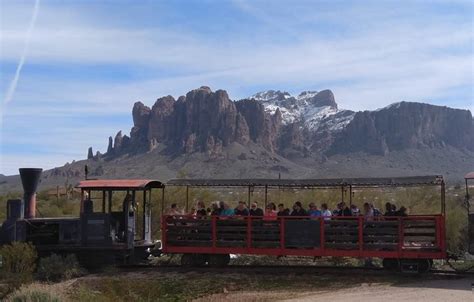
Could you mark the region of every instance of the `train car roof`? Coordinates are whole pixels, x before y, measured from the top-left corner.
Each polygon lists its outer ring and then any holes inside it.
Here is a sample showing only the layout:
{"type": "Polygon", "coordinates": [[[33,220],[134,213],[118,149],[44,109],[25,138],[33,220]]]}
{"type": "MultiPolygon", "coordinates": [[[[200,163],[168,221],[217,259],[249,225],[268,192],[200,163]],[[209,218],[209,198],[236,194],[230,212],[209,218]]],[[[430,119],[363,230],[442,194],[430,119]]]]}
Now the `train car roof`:
{"type": "Polygon", "coordinates": [[[333,187],[344,186],[365,187],[376,186],[374,187],[391,186],[410,186],[433,185],[440,185],[443,181],[443,177],[439,175],[434,175],[430,176],[395,177],[379,178],[346,178],[324,179],[174,179],[167,182],[166,185],[177,186],[224,186],[228,187],[237,186],[253,186],[262,187],[266,186],[273,187],[333,187]]]}
{"type": "Polygon", "coordinates": [[[143,179],[96,179],[94,180],[84,180],[79,182],[76,186],[76,188],[87,189],[106,189],[123,190],[130,189],[128,190],[139,189],[143,189],[160,188],[165,187],[163,183],[157,180],[143,179]]]}
{"type": "Polygon", "coordinates": [[[467,179],[474,179],[474,172],[469,172],[471,173],[466,174],[464,178],[467,179]]]}

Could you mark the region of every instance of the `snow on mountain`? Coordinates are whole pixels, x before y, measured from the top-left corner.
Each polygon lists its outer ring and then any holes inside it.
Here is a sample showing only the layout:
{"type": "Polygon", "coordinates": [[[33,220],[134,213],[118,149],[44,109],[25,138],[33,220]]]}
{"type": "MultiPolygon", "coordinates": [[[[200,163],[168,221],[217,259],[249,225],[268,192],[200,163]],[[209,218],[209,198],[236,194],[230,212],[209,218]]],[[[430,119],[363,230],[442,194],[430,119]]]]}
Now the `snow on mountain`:
{"type": "Polygon", "coordinates": [[[330,90],[316,91],[304,91],[294,98],[289,92],[270,90],[257,93],[251,97],[264,105],[266,113],[274,114],[278,108],[281,112],[283,124],[290,124],[296,122],[301,122],[309,129],[313,131],[323,128],[335,131],[342,130],[352,119],[354,115],[353,111],[342,110],[338,109],[337,104],[334,99],[334,95],[330,90]]]}

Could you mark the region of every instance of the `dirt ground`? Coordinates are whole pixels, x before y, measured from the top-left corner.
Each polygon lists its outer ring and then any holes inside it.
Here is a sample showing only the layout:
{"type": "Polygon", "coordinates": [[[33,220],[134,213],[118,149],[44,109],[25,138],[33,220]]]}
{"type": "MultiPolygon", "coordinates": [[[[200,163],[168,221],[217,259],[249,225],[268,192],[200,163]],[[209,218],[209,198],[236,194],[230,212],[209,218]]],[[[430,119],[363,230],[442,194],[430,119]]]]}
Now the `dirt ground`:
{"type": "Polygon", "coordinates": [[[430,276],[382,274],[378,272],[362,274],[349,270],[337,273],[315,272],[311,274],[283,273],[259,273],[228,271],[169,271],[149,270],[125,271],[116,270],[108,272],[88,275],[75,279],[53,284],[41,283],[34,283],[26,286],[20,290],[21,294],[37,291],[53,294],[61,301],[102,301],[106,302],[137,301],[194,301],[198,302],[211,301],[256,301],[319,301],[344,302],[348,301],[361,302],[382,301],[386,302],[409,301],[435,302],[442,301],[453,301],[457,302],[474,301],[474,277],[430,276]]]}
{"type": "Polygon", "coordinates": [[[360,287],[330,291],[324,291],[318,290],[301,292],[275,291],[253,292],[237,292],[217,294],[196,300],[197,301],[304,301],[320,301],[343,302],[350,301],[355,302],[388,301],[392,302],[403,301],[427,301],[431,302],[452,301],[460,302],[467,301],[474,301],[474,278],[461,278],[463,279],[435,280],[431,280],[400,285],[372,284],[362,284],[360,287]]]}

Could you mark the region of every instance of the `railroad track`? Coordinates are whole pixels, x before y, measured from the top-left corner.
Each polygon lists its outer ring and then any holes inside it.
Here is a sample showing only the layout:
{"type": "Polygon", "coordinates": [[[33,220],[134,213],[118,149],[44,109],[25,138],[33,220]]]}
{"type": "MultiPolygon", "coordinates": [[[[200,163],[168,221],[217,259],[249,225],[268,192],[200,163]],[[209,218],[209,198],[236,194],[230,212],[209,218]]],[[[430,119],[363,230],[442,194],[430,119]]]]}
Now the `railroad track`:
{"type": "MultiPolygon", "coordinates": [[[[353,275],[381,275],[418,276],[421,274],[413,273],[394,272],[382,268],[376,267],[371,268],[363,267],[332,266],[302,265],[261,265],[257,266],[245,265],[229,265],[225,267],[210,267],[206,266],[200,267],[183,267],[179,265],[162,265],[158,266],[148,265],[136,265],[134,266],[121,267],[120,269],[124,271],[142,271],[171,272],[186,273],[190,272],[211,273],[229,273],[252,274],[289,274],[341,274],[341,273],[353,275]]],[[[452,270],[444,270],[436,269],[420,275],[427,277],[436,277],[451,278],[470,277],[474,278],[474,272],[459,272],[452,270]]]]}

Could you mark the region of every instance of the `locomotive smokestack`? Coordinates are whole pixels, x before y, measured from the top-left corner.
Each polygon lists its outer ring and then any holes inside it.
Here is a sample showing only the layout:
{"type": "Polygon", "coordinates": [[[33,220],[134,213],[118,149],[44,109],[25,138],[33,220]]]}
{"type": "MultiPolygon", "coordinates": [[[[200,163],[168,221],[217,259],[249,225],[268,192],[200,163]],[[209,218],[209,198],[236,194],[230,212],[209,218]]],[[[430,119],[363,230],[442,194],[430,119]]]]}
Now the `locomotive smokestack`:
{"type": "Polygon", "coordinates": [[[42,172],[42,168],[20,168],[19,171],[24,191],[24,218],[35,218],[36,210],[36,191],[42,172]]]}

